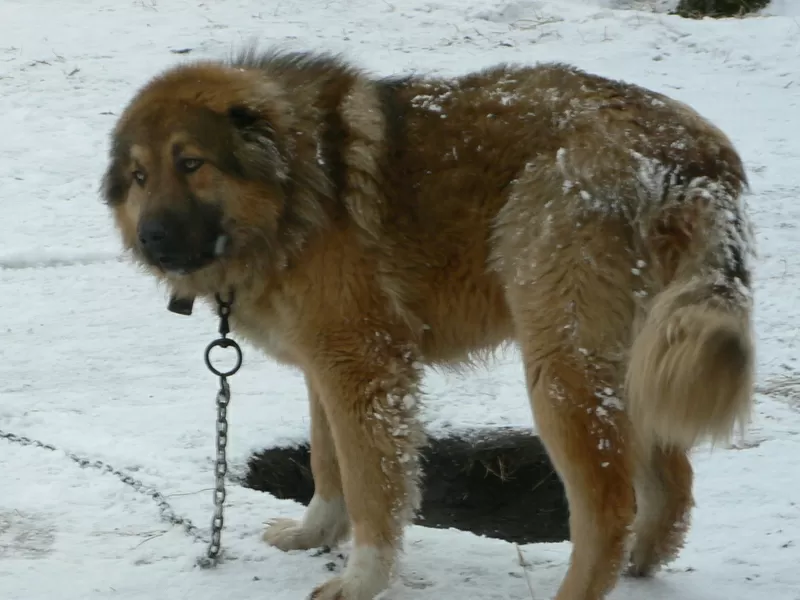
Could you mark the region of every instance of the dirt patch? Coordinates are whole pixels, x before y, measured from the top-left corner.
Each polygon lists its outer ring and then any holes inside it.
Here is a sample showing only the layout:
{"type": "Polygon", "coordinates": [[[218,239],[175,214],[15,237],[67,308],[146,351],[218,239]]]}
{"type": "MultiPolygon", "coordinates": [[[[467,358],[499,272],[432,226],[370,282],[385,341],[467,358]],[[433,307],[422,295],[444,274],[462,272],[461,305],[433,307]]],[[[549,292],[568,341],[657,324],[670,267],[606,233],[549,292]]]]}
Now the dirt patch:
{"type": "MultiPolygon", "coordinates": [[[[564,541],[568,539],[568,509],[563,487],[538,437],[521,430],[489,430],[465,432],[447,437],[434,438],[423,453],[425,473],[423,484],[423,505],[416,524],[436,528],[454,528],[493,538],[519,543],[564,541]]],[[[294,447],[272,448],[256,453],[250,458],[244,483],[246,487],[267,492],[278,498],[294,500],[307,505],[313,495],[313,480],[311,475],[308,445],[294,447]]]]}
{"type": "Polygon", "coordinates": [[[675,13],[681,16],[691,18],[702,18],[707,16],[716,18],[741,16],[764,8],[769,4],[770,0],[681,0],[676,8],[675,13]]]}

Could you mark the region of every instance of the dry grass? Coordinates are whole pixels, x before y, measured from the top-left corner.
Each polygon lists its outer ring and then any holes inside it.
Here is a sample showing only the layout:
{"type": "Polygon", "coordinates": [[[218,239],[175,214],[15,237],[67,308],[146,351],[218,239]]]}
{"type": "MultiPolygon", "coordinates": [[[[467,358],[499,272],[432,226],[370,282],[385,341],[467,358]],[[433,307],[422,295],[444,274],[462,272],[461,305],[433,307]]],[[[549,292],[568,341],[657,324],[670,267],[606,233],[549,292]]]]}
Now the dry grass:
{"type": "Polygon", "coordinates": [[[528,575],[526,567],[528,563],[525,560],[521,550],[518,544],[514,544],[516,549],[520,565],[522,569],[524,578],[528,588],[531,600],[535,600],[534,590],[528,575]]]}
{"type": "Polygon", "coordinates": [[[757,384],[755,388],[756,393],[763,394],[772,397],[783,397],[795,402],[800,402],[800,374],[791,373],[784,376],[775,377],[761,384],[757,384]]]}

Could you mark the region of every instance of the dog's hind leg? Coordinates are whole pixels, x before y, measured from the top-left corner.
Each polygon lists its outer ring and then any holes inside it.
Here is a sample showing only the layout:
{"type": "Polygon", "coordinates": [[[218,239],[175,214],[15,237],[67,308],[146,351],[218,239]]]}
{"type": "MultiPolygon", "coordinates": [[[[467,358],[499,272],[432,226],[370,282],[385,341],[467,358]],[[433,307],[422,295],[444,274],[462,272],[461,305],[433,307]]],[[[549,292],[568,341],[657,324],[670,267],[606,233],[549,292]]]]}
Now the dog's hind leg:
{"type": "Polygon", "coordinates": [[[311,467],[314,483],[314,495],[301,522],[291,519],[274,519],[264,533],[264,541],[284,551],[334,546],[349,534],[349,521],[343,494],[341,479],[334,441],[330,429],[329,423],[319,396],[310,381],[306,378],[310,408],[311,431],[310,436],[311,467]]]}
{"type": "Polygon", "coordinates": [[[596,215],[582,223],[558,207],[552,211],[546,205],[536,214],[524,219],[527,227],[520,227],[520,213],[501,215],[511,227],[503,228],[502,219],[496,237],[510,305],[525,366],[526,381],[539,434],[566,489],[570,512],[571,562],[555,600],[601,600],[615,584],[626,560],[631,525],[635,514],[631,428],[622,399],[627,347],[635,314],[626,228],[611,216],[596,215]],[[538,223],[547,223],[548,230],[534,232],[538,223]]]}
{"type": "Polygon", "coordinates": [[[579,353],[584,346],[552,350],[544,356],[535,340],[536,334],[526,333],[523,348],[527,382],[538,432],[565,487],[570,511],[570,536],[573,547],[569,568],[558,593],[556,600],[600,600],[615,585],[626,556],[630,525],[634,518],[635,507],[630,450],[630,428],[627,416],[619,400],[620,382],[596,354],[592,360],[598,361],[591,367],[586,366],[579,353]]]}
{"type": "Polygon", "coordinates": [[[689,527],[690,513],[693,506],[692,488],[693,470],[685,449],[674,447],[668,449],[658,445],[642,450],[636,462],[635,479],[637,513],[633,529],[635,537],[628,573],[633,576],[648,576],[659,567],[674,559],[682,547],[689,527]]]}

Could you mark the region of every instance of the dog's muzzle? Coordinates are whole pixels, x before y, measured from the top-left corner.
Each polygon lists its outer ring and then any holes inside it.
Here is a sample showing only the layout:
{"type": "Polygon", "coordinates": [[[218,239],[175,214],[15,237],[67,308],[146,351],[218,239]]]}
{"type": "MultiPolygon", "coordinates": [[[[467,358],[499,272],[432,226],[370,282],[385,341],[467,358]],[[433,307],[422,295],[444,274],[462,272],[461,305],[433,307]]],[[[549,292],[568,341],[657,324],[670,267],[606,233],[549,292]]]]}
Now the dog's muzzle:
{"type": "Polygon", "coordinates": [[[182,274],[187,274],[202,268],[223,256],[228,245],[228,238],[222,231],[218,219],[206,214],[203,218],[184,218],[180,215],[172,212],[165,212],[147,217],[140,221],[137,234],[140,248],[143,255],[148,262],[166,272],[182,274]]]}

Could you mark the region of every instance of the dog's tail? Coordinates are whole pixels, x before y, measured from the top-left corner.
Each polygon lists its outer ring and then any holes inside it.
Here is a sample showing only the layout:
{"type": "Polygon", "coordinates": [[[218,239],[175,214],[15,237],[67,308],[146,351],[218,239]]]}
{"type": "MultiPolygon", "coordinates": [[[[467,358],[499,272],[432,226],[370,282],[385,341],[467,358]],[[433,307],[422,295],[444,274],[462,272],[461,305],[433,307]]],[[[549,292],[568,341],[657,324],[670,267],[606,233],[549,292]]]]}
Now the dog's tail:
{"type": "Polygon", "coordinates": [[[637,434],[645,443],[689,448],[706,439],[713,444],[728,441],[736,426],[744,427],[751,414],[755,356],[751,321],[752,303],[747,256],[752,253],[749,231],[738,194],[724,193],[719,189],[704,187],[682,195],[678,210],[664,210],[658,217],[660,230],[667,246],[660,249],[661,257],[673,261],[672,275],[667,284],[653,299],[633,342],[626,377],[628,412],[637,434]]]}

